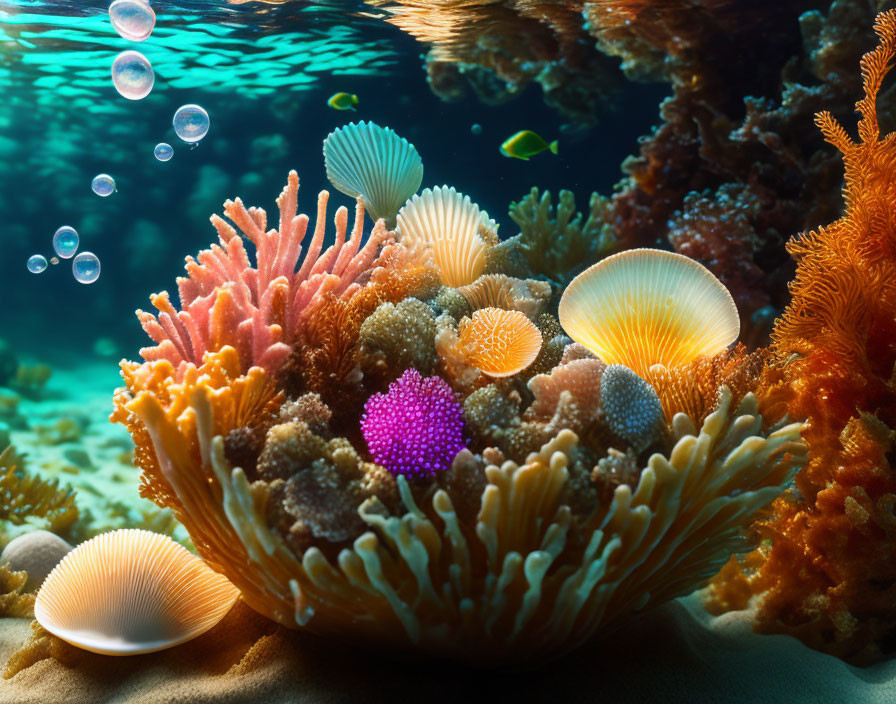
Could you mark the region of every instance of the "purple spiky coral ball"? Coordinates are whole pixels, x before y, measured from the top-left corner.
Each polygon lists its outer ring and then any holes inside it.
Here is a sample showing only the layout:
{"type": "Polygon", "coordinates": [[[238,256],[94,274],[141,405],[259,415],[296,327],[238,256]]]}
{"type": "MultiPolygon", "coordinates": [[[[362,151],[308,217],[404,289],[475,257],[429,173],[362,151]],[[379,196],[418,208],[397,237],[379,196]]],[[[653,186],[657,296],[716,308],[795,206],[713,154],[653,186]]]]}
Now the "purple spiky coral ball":
{"type": "Polygon", "coordinates": [[[449,468],[457,453],[465,447],[463,436],[463,409],[449,385],[438,376],[423,378],[416,369],[411,368],[389,386],[388,393],[376,393],[367,401],[361,423],[361,430],[374,462],[383,466],[395,475],[401,474],[410,477],[430,476],[449,468]]]}

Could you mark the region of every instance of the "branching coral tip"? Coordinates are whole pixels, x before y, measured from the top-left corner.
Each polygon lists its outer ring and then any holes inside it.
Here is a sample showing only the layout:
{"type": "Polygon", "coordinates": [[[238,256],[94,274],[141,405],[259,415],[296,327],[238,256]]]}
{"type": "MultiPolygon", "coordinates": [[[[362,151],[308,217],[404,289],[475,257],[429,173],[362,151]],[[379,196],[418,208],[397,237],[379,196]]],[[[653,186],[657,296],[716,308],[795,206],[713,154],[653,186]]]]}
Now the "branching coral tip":
{"type": "Polygon", "coordinates": [[[448,384],[438,376],[423,378],[416,369],[411,368],[389,386],[388,392],[375,394],[367,401],[361,423],[361,430],[374,462],[382,465],[394,474],[416,477],[431,476],[448,468],[459,451],[465,447],[463,436],[462,407],[448,384]]]}

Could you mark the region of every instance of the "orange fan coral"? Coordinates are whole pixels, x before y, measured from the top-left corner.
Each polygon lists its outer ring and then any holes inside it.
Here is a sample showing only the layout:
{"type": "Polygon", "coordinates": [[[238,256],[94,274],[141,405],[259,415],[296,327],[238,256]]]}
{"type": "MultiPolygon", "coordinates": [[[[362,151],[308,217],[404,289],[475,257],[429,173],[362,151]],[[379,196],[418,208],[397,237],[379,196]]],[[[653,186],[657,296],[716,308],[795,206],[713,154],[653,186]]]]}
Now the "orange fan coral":
{"type": "Polygon", "coordinates": [[[862,664],[893,652],[896,639],[896,468],[893,464],[896,411],[896,132],[881,138],[875,103],[883,80],[896,53],[896,10],[878,16],[875,27],[881,43],[861,60],[865,97],[857,103],[859,141],[855,143],[829,113],[820,113],[816,120],[826,139],[844,153],[846,214],[829,226],[794,239],[787,247],[799,264],[791,289],[793,300],[775,327],[772,349],[778,364],[764,376],[764,394],[783,411],[809,420],[804,435],[810,450],[810,464],[796,477],[797,492],[774,503],[774,517],[758,526],[761,535],[770,539],[771,545],[751,556],[748,573],[733,564],[718,577],[708,598],[715,609],[740,608],[751,592],[760,594],[756,626],[764,632],[791,632],[809,645],[862,664]]]}
{"type": "Polygon", "coordinates": [[[723,386],[728,388],[736,399],[740,399],[747,393],[757,389],[770,354],[765,348],[749,354],[741,343],[714,356],[701,356],[687,363],[668,368],[661,365],[655,365],[649,369],[646,378],[656,390],[663,406],[665,416],[670,422],[676,413],[684,413],[696,421],[703,420],[715,407],[719,391],[723,386]]]}
{"type": "Polygon", "coordinates": [[[159,315],[137,311],[142,327],[158,345],[140,350],[146,361],[166,360],[177,366],[182,375],[186,364],[200,365],[206,352],[215,352],[228,345],[238,350],[242,372],[255,364],[275,371],[288,356],[291,344],[315,303],[325,294],[349,297],[359,288],[358,278],[369,269],[388,234],[383,224],[378,222],[366,244],[361,248],[364,218],[363,205],[358,201],[353,229],[347,242],[348,214],[343,206],[335,212],[336,242],[322,253],[329,193],[319,193],[315,230],[303,260],[301,247],[310,220],[305,214],[296,215],[299,178],[293,170],[277,202],[280,212],[279,229],[266,231],[266,212],[260,208],[246,208],[240,199],[224,202],[225,213],[257,248],[257,265],[253,268],[237,230],[217,215],[210,218],[219,235],[220,244],[187,259],[187,277],[177,279],[182,311],[175,310],[166,291],[150,297],[159,315]]]}

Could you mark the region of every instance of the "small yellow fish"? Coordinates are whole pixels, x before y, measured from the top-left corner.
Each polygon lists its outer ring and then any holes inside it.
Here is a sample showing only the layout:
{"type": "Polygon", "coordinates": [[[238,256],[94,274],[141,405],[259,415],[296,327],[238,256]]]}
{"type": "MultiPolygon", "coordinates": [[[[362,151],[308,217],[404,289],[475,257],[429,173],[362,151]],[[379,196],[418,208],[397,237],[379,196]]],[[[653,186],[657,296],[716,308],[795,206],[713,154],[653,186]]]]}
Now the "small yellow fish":
{"type": "Polygon", "coordinates": [[[529,130],[523,130],[508,138],[500,147],[500,151],[504,156],[526,160],[535,155],[547,150],[554,154],[558,154],[558,141],[556,140],[549,144],[541,137],[537,134],[529,130]]]}
{"type": "Polygon", "coordinates": [[[327,102],[330,107],[339,110],[357,110],[354,106],[359,103],[358,95],[339,92],[330,97],[327,102]]]}

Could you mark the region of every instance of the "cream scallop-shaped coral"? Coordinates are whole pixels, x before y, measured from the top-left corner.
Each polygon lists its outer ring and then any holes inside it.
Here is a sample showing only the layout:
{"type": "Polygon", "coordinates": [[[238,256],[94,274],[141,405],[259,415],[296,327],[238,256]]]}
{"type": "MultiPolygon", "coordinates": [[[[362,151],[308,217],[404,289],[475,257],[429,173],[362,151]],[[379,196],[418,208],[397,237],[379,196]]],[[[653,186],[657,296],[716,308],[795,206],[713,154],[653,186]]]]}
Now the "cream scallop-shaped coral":
{"type": "Polygon", "coordinates": [[[397,221],[402,243],[412,245],[421,242],[430,245],[443,284],[454,288],[471,284],[479,278],[486,266],[486,253],[489,245],[481,235],[481,231],[492,231],[496,229],[494,223],[470,198],[446,186],[425,189],[421,194],[413,196],[398,213],[397,221]]]}
{"type": "Polygon", "coordinates": [[[370,122],[361,121],[337,129],[325,139],[323,147],[327,177],[338,190],[354,198],[360,197],[367,211],[374,221],[384,218],[388,227],[394,227],[396,214],[401,207],[420,187],[423,175],[422,161],[415,147],[392,130],[370,122]]]}
{"type": "Polygon", "coordinates": [[[573,279],[564,292],[559,305],[559,320],[566,333],[600,357],[606,364],[623,364],[643,378],[652,365],[659,364],[669,367],[690,361],[700,356],[719,353],[736,340],[739,333],[739,317],[732,297],[722,283],[707,269],[690,258],[675,253],[650,249],[635,249],[611,256],[590,267],[573,279]]]}
{"type": "Polygon", "coordinates": [[[53,569],[38,592],[34,609],[36,619],[47,631],[76,646],[97,653],[112,655],[128,655],[158,651],[187,641],[209,630],[223,618],[238,598],[240,592],[225,577],[213,571],[201,560],[166,536],[136,529],[128,529],[102,534],[78,546],[53,569]]]}
{"type": "Polygon", "coordinates": [[[484,308],[473,313],[472,319],[464,318],[459,325],[458,334],[459,344],[467,360],[488,376],[497,377],[511,376],[528,367],[537,357],[542,345],[542,335],[538,328],[520,311],[491,308],[484,308]]]}

